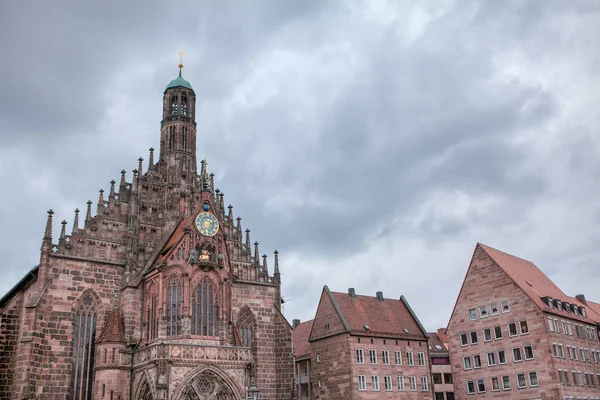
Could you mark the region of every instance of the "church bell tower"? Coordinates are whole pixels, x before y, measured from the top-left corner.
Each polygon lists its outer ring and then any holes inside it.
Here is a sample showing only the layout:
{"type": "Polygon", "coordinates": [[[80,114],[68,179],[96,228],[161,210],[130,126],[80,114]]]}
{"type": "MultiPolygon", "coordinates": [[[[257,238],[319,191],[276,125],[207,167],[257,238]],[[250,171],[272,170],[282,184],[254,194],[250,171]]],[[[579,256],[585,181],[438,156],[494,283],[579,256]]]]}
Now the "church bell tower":
{"type": "Polygon", "coordinates": [[[197,173],[196,156],[196,129],[195,112],[196,98],[195,93],[190,83],[182,77],[183,61],[179,65],[179,76],[168,84],[163,94],[163,118],[161,122],[160,161],[166,165],[168,183],[181,183],[194,186],[197,173]]]}

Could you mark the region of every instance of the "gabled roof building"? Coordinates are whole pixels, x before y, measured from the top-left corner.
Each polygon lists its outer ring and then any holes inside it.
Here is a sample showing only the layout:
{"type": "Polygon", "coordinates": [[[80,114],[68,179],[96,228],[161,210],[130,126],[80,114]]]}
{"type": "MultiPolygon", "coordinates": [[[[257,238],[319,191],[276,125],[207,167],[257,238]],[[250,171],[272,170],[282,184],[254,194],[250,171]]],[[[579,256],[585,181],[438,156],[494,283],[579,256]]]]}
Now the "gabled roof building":
{"type": "Polygon", "coordinates": [[[431,399],[429,354],[427,343],[428,335],[405,298],[395,299],[384,298],[383,293],[378,291],[375,297],[358,295],[352,287],[347,293],[332,292],[324,286],[314,320],[298,325],[293,335],[296,360],[309,360],[310,395],[301,399],[398,399],[431,399]],[[311,331],[306,335],[309,325],[311,331]]]}
{"type": "Polygon", "coordinates": [[[541,399],[600,399],[600,344],[598,336],[600,317],[598,304],[588,301],[583,295],[569,296],[559,288],[533,263],[481,244],[477,244],[446,331],[457,399],[478,398],[541,399]]]}

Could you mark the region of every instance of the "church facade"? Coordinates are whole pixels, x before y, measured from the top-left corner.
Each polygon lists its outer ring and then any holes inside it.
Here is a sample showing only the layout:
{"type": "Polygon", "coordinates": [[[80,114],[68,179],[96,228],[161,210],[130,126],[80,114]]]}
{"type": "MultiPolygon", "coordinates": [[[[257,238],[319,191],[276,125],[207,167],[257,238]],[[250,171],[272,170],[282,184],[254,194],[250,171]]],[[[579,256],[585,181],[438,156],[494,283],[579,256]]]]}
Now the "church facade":
{"type": "Polygon", "coordinates": [[[214,174],[208,174],[205,160],[197,172],[196,145],[196,96],[191,84],[181,77],[181,63],[179,77],[170,82],[164,92],[159,155],[154,163],[154,148],[145,167],[142,158],[129,181],[123,169],[119,183],[111,180],[109,193],[100,192],[97,207],[90,200],[84,217],[76,210],[71,234],[67,234],[67,222],[63,221],[58,239],[53,238],[53,211],[49,211],[41,252],[40,263],[0,300],[0,398],[5,399],[117,400],[140,399],[292,399],[294,389],[291,327],[281,312],[281,278],[276,251],[272,271],[267,267],[267,255],[260,256],[258,243],[251,243],[249,230],[243,230],[240,217],[234,218],[232,206],[225,207],[224,194],[215,187],[214,174]]]}

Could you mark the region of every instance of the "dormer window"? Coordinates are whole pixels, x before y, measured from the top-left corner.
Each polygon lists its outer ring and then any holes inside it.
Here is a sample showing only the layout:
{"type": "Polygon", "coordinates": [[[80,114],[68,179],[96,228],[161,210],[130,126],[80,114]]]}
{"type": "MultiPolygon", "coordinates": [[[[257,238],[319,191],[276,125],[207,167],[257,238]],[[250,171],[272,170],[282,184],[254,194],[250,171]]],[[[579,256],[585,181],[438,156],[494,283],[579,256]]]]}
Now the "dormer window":
{"type": "Polygon", "coordinates": [[[584,307],[580,307],[580,313],[583,317],[587,318],[587,313],[585,308],[584,307]]]}
{"type": "Polygon", "coordinates": [[[554,301],[557,309],[561,310],[562,309],[562,305],[560,300],[557,299],[555,300],[554,301]]]}
{"type": "Polygon", "coordinates": [[[579,315],[579,310],[577,306],[573,304],[571,306],[572,311],[575,315],[579,315]]]}
{"type": "Polygon", "coordinates": [[[563,309],[563,310],[567,312],[571,312],[571,309],[569,303],[565,302],[562,303],[563,309]]]}
{"type": "Polygon", "coordinates": [[[551,309],[555,308],[553,306],[553,299],[550,297],[548,297],[547,300],[548,305],[551,309]]]}

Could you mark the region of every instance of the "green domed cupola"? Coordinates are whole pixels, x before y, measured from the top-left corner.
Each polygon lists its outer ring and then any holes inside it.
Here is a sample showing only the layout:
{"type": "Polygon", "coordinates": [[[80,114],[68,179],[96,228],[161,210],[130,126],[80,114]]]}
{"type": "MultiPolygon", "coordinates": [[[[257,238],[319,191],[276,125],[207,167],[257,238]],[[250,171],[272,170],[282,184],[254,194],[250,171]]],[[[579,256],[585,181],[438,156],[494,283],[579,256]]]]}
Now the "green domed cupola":
{"type": "Polygon", "coordinates": [[[180,87],[184,87],[193,91],[195,90],[191,86],[190,82],[182,78],[181,73],[181,68],[180,71],[179,76],[175,79],[174,79],[166,86],[165,91],[171,88],[180,87]]]}

